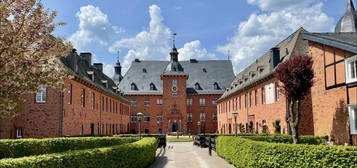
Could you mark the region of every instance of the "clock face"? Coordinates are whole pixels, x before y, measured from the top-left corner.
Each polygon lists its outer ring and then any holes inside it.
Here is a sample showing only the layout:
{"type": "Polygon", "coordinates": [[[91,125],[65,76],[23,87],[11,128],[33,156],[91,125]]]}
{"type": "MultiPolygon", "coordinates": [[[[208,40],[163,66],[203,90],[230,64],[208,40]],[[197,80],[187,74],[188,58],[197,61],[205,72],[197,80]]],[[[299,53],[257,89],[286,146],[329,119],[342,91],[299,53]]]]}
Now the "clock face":
{"type": "Polygon", "coordinates": [[[173,86],[172,89],[173,92],[177,92],[177,90],[178,90],[176,86],[173,86]]]}

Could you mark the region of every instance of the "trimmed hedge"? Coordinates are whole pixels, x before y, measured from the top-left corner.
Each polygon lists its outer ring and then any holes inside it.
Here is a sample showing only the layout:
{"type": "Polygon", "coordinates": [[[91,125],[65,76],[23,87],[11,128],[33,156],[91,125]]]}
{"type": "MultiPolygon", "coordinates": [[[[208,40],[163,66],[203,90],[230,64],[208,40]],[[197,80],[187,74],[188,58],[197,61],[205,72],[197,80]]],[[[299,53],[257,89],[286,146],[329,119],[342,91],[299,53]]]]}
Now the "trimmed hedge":
{"type": "Polygon", "coordinates": [[[60,138],[38,139],[30,139],[8,140],[0,140],[0,159],[5,158],[17,158],[27,156],[45,154],[62,152],[70,150],[89,149],[94,148],[111,146],[120,144],[133,142],[138,140],[138,138],[126,138],[104,137],[81,137],[77,138],[60,138]]]}
{"type": "Polygon", "coordinates": [[[24,168],[45,167],[68,168],[76,168],[80,167],[93,168],[102,167],[135,168],[143,168],[149,166],[153,162],[155,158],[156,146],[156,142],[155,138],[143,138],[142,140],[132,143],[123,144],[110,147],[83,150],[69,151],[61,153],[48,154],[35,156],[26,157],[14,159],[6,159],[0,160],[0,168],[15,168],[20,167],[24,168]]]}
{"type": "MultiPolygon", "coordinates": [[[[246,136],[242,137],[244,138],[257,141],[261,141],[279,143],[293,143],[292,138],[292,136],[288,135],[269,135],[267,136],[246,136]]],[[[325,144],[328,140],[328,136],[300,136],[299,139],[299,144],[307,144],[314,145],[325,144]]]]}
{"type": "Polygon", "coordinates": [[[216,139],[216,150],[219,155],[237,167],[289,167],[294,168],[299,167],[303,168],[320,167],[356,167],[357,159],[357,147],[333,146],[316,145],[288,144],[254,141],[246,138],[221,136],[216,139]]]}

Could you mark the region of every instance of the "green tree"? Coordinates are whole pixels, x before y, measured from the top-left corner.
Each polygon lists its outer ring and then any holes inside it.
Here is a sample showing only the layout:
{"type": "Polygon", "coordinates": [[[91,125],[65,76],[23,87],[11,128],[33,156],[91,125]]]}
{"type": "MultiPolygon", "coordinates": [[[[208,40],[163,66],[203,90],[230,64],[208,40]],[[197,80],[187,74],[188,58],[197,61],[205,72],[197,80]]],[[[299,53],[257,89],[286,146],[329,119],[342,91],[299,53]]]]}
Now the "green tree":
{"type": "Polygon", "coordinates": [[[59,58],[68,54],[72,48],[71,44],[67,42],[62,38],[54,37],[52,34],[56,27],[64,23],[53,23],[56,13],[47,9],[39,2],[35,0],[0,0],[0,116],[11,116],[21,112],[21,105],[24,101],[23,95],[26,93],[36,92],[40,86],[59,86],[64,80],[67,75],[59,62],[59,58]]]}

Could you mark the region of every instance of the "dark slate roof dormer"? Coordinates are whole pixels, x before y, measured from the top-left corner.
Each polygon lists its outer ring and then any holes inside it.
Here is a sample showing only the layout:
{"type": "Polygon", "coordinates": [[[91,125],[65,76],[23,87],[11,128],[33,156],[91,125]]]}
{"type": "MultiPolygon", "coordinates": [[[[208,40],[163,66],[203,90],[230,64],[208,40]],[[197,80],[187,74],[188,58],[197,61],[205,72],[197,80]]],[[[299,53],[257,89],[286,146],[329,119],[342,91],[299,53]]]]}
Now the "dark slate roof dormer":
{"type": "Polygon", "coordinates": [[[116,87],[117,87],[113,80],[109,77],[104,74],[102,70],[102,64],[100,63],[94,63],[94,65],[91,65],[89,61],[90,59],[90,53],[88,53],[84,55],[82,53],[82,56],[78,55],[75,49],[73,49],[71,53],[67,56],[60,59],[63,66],[68,72],[78,80],[85,83],[90,85],[108,94],[126,102],[129,103],[129,101],[125,98],[120,95],[111,88],[116,87]],[[104,86],[103,81],[106,81],[104,86]]]}
{"type": "Polygon", "coordinates": [[[179,63],[178,58],[178,54],[179,54],[175,46],[173,46],[171,53],[170,51],[170,55],[171,57],[170,62],[167,66],[165,70],[164,74],[171,73],[179,73],[184,72],[184,70],[181,64],[179,63]]]}
{"type": "Polygon", "coordinates": [[[345,13],[338,22],[335,28],[335,33],[348,32],[357,32],[357,13],[354,7],[353,1],[351,0],[347,0],[347,8],[345,13]]]}

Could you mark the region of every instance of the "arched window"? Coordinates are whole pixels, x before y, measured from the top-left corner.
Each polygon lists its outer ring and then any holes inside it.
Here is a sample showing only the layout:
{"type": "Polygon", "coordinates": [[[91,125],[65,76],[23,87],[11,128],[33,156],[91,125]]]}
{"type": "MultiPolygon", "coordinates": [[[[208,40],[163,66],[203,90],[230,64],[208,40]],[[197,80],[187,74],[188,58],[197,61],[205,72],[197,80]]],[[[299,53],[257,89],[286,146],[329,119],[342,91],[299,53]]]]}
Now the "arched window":
{"type": "Polygon", "coordinates": [[[202,90],[202,89],[199,83],[197,82],[195,85],[195,89],[198,90],[202,90]]]}
{"type": "Polygon", "coordinates": [[[150,90],[157,90],[155,85],[152,83],[150,83],[150,90]]]}
{"type": "Polygon", "coordinates": [[[143,73],[147,73],[147,71],[144,67],[143,69],[143,73]]]}
{"type": "Polygon", "coordinates": [[[206,68],[203,68],[203,72],[207,73],[205,72],[207,72],[206,68]]]}
{"type": "Polygon", "coordinates": [[[221,89],[216,81],[214,84],[214,90],[221,90],[221,89]]]}
{"type": "Polygon", "coordinates": [[[138,89],[135,83],[132,83],[131,86],[131,90],[138,90],[138,89]]]}

